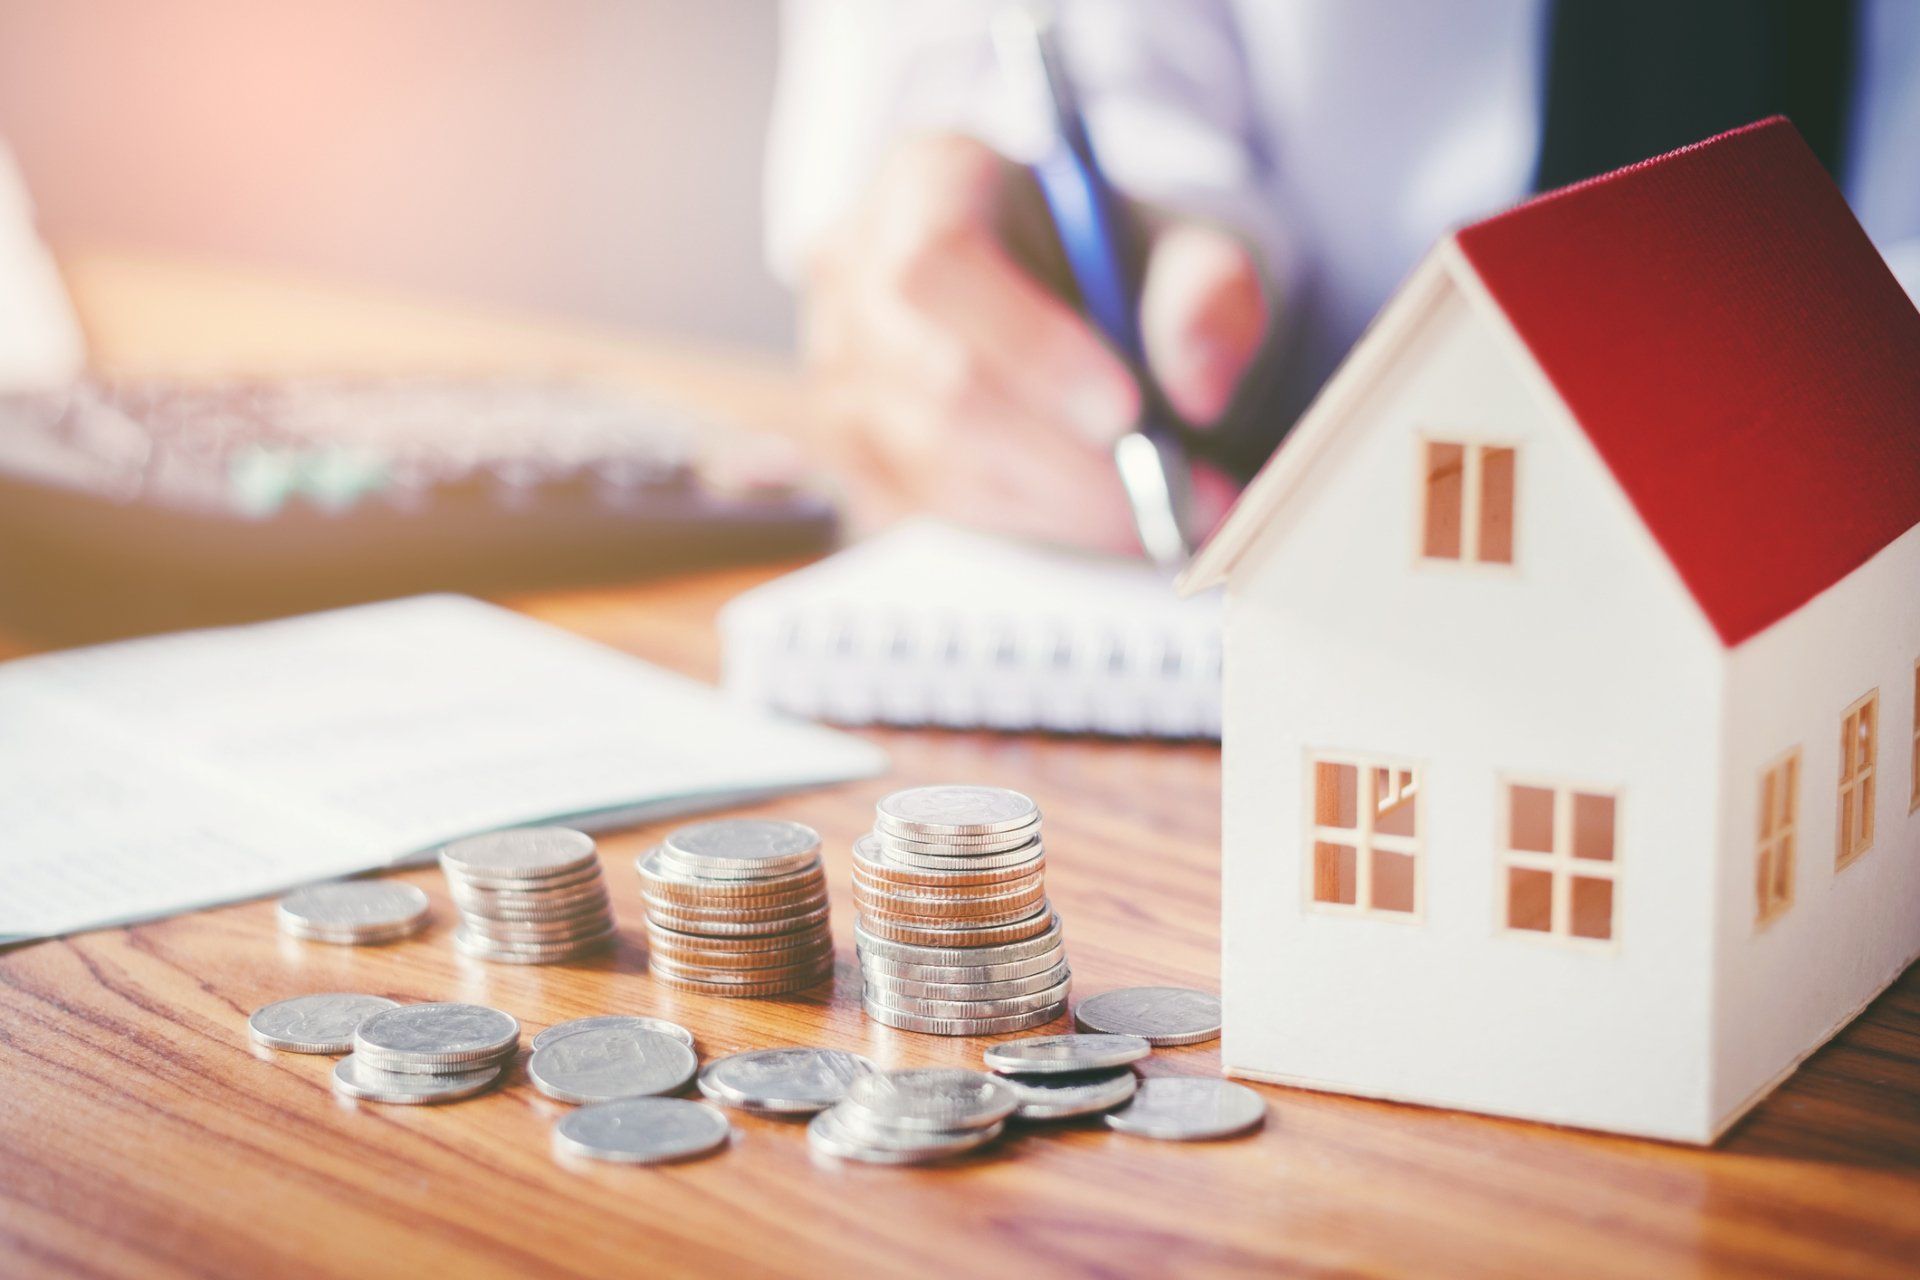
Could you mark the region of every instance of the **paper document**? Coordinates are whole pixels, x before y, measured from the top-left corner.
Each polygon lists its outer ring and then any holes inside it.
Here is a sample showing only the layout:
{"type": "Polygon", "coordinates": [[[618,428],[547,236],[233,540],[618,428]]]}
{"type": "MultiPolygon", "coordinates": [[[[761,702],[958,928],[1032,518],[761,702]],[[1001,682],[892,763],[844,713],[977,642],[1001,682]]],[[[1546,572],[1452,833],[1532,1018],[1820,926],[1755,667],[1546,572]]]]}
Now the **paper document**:
{"type": "Polygon", "coordinates": [[[707,687],[506,610],[458,596],[427,596],[248,626],[130,641],[0,663],[0,942],[63,934],[260,895],[312,880],[388,865],[474,831],[551,820],[593,825],[721,805],[775,792],[878,774],[887,762],[878,748],[848,735],[777,719],[734,704],[707,687]]]}

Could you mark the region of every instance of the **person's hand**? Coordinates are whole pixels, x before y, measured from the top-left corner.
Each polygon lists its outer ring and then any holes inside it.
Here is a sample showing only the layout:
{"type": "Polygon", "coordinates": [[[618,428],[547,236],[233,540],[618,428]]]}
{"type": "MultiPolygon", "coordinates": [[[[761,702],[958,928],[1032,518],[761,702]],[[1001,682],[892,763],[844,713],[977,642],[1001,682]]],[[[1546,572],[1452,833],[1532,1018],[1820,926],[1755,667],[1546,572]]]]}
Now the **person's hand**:
{"type": "MultiPolygon", "coordinates": [[[[815,396],[814,417],[832,456],[870,517],[916,508],[1008,532],[1113,549],[1138,549],[1110,448],[1136,422],[1140,396],[1127,369],[1083,319],[1019,265],[1002,239],[1027,176],[980,142],[957,136],[930,136],[902,143],[888,159],[868,191],[810,264],[803,300],[803,350],[815,396]]],[[[1254,259],[1239,239],[1205,224],[1175,221],[1160,228],[1150,250],[1141,302],[1143,333],[1151,369],[1174,408],[1196,425],[1217,419],[1261,343],[1268,315],[1254,259]]],[[[1224,477],[1196,473],[1197,521],[1208,525],[1232,496],[1224,477]]]]}

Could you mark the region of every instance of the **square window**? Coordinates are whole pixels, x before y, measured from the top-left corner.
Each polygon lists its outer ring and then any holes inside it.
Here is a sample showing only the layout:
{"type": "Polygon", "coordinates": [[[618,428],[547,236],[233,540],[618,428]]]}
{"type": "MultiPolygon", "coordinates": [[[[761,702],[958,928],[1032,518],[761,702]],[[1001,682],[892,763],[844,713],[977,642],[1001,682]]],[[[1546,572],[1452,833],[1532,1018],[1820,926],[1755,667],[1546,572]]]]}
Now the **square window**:
{"type": "Polygon", "coordinates": [[[1614,886],[1613,880],[1575,876],[1572,881],[1570,933],[1577,938],[1607,939],[1612,937],[1614,886]]]}
{"type": "Polygon", "coordinates": [[[1613,857],[1615,804],[1613,796],[1575,793],[1573,797],[1573,856],[1581,859],[1611,861],[1613,857]]]}
{"type": "Polygon", "coordinates": [[[1415,858],[1410,855],[1376,849],[1372,851],[1371,906],[1377,910],[1410,913],[1415,909],[1415,858]]]}
{"type": "Polygon", "coordinates": [[[1508,871],[1508,928],[1519,930],[1549,932],[1552,928],[1552,893],[1553,875],[1549,871],[1511,866],[1508,871]]]}
{"type": "Polygon", "coordinates": [[[1554,792],[1545,788],[1517,785],[1510,788],[1509,819],[1509,846],[1515,850],[1532,852],[1551,853],[1553,849],[1554,792]]]}
{"type": "Polygon", "coordinates": [[[1317,842],[1314,847],[1314,901],[1347,905],[1356,905],[1358,901],[1357,859],[1354,847],[1317,842]]]}

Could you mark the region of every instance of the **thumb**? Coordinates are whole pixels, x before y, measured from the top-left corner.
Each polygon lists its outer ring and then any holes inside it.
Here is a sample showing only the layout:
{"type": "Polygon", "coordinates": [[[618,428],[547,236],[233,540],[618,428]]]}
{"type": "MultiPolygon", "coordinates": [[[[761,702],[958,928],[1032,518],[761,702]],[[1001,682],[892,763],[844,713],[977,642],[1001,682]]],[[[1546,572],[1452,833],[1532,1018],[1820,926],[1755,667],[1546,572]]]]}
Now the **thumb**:
{"type": "Polygon", "coordinates": [[[1173,408],[1192,425],[1209,425],[1223,414],[1240,380],[1260,348],[1269,321],[1258,269],[1250,250],[1240,239],[1215,226],[1182,222],[1158,236],[1149,255],[1141,302],[1142,333],[1151,372],[1173,408]]]}

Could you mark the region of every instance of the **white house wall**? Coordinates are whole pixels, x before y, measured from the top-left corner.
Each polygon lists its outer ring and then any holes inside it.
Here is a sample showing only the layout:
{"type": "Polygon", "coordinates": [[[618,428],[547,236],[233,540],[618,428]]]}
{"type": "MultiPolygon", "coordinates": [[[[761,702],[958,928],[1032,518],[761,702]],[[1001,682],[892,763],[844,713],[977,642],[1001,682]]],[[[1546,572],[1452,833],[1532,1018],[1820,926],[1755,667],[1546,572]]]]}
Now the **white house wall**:
{"type": "Polygon", "coordinates": [[[1719,956],[1714,1096],[1716,1113],[1727,1123],[1890,983],[1920,952],[1920,815],[1910,812],[1915,663],[1920,657],[1920,530],[1915,528],[1799,612],[1739,646],[1731,655],[1725,737],[1724,844],[1716,914],[1719,956]],[[1756,923],[1756,846],[1761,773],[1795,746],[1801,751],[1793,900],[1764,928],[1756,923]],[[1836,871],[1840,736],[1845,711],[1874,687],[1880,691],[1874,843],[1858,858],[1836,871]]]}
{"type": "Polygon", "coordinates": [[[1722,650],[1604,468],[1513,347],[1503,321],[1484,321],[1450,282],[1389,376],[1379,379],[1230,577],[1225,738],[1224,1059],[1230,1072],[1314,1087],[1688,1140],[1707,1137],[1716,764],[1722,650]],[[1307,758],[1316,749],[1398,757],[1422,768],[1423,913],[1416,922],[1335,914],[1309,905],[1307,758]],[[1505,932],[1499,779],[1511,774],[1619,792],[1614,945],[1505,932]],[[1517,444],[1516,566],[1511,569],[1417,562],[1417,435],[1517,444]]]}

